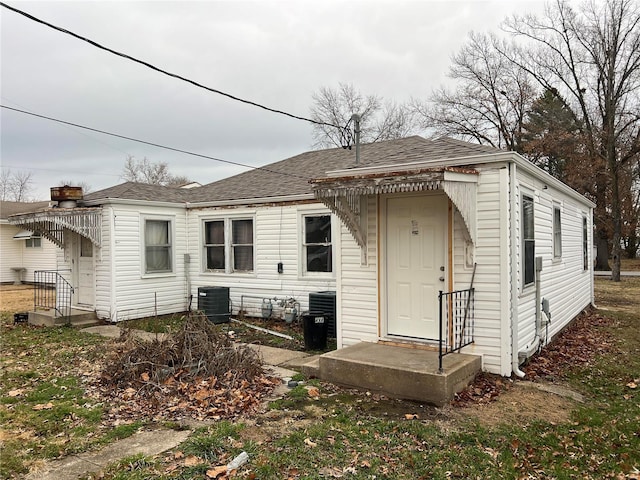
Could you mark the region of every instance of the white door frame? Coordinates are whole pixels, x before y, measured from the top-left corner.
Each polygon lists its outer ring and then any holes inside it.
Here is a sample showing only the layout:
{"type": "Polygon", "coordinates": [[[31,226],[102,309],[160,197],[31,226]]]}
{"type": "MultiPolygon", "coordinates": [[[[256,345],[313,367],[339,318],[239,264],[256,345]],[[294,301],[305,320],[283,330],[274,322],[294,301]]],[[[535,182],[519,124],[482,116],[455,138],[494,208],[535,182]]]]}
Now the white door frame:
{"type": "Polygon", "coordinates": [[[95,305],[95,247],[89,239],[78,234],[74,234],[73,238],[71,251],[72,277],[74,292],[72,303],[73,308],[93,310],[95,305]],[[81,257],[83,240],[85,243],[85,247],[88,248],[87,241],[90,245],[92,257],[81,257]]]}
{"type": "MultiPolygon", "coordinates": [[[[445,210],[441,213],[445,223],[442,229],[442,254],[444,271],[440,272],[444,280],[440,282],[440,289],[446,292],[449,284],[450,267],[449,256],[450,217],[449,212],[449,198],[441,191],[433,192],[419,192],[415,194],[385,195],[380,196],[380,241],[380,259],[379,263],[380,279],[379,287],[381,291],[380,300],[380,332],[382,339],[393,341],[407,341],[417,343],[427,343],[437,337],[437,332],[428,338],[424,338],[416,336],[408,336],[396,335],[389,332],[389,320],[388,316],[389,308],[389,288],[388,281],[389,275],[387,263],[388,259],[387,249],[389,245],[388,240],[388,223],[387,200],[395,198],[423,197],[442,197],[446,199],[445,210]]],[[[437,292],[433,301],[437,303],[437,292]]]]}

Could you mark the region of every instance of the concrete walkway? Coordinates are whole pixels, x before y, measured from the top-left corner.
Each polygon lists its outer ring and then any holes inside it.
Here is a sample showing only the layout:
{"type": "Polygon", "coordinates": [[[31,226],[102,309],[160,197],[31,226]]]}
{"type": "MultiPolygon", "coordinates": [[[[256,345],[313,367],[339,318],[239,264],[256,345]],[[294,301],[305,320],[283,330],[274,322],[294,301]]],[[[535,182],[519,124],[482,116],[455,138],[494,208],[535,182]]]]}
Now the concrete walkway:
{"type": "MultiPolygon", "coordinates": [[[[187,439],[191,431],[180,431],[161,429],[157,430],[139,432],[130,437],[113,443],[98,452],[74,455],[58,460],[49,462],[42,468],[27,475],[24,480],[76,480],[93,472],[98,472],[109,465],[123,458],[138,454],[153,456],[178,446],[187,439]]],[[[284,395],[288,389],[286,384],[296,372],[290,369],[315,358],[304,352],[292,351],[260,345],[248,345],[256,349],[263,361],[265,370],[272,375],[279,377],[283,380],[282,386],[274,391],[273,397],[278,397],[284,395]]],[[[81,329],[85,332],[100,335],[110,338],[116,338],[120,336],[120,327],[116,325],[101,325],[81,329]]],[[[140,338],[147,340],[152,340],[156,338],[156,334],[137,330],[133,333],[140,338]]],[[[158,334],[158,338],[162,339],[162,334],[158,334]]]]}
{"type": "Polygon", "coordinates": [[[165,451],[176,447],[186,440],[191,432],[160,429],[162,430],[145,431],[137,433],[125,439],[113,443],[98,452],[73,455],[60,460],[50,462],[42,469],[32,472],[24,478],[27,480],[76,480],[93,472],[98,472],[109,465],[123,458],[138,454],[149,456],[157,455],[165,451]]]}

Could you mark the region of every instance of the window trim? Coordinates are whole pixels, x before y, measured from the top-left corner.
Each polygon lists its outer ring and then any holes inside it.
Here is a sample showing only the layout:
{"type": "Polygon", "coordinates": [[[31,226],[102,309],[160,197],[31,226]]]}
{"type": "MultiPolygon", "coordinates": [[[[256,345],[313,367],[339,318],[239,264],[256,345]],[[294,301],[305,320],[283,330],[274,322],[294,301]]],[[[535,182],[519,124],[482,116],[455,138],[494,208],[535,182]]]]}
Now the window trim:
{"type": "Polygon", "coordinates": [[[535,284],[535,198],[533,193],[527,192],[522,192],[520,197],[521,203],[520,207],[521,217],[520,233],[521,237],[521,250],[522,284],[523,290],[535,284]],[[531,205],[532,225],[532,238],[525,238],[525,201],[530,201],[531,205]],[[527,262],[526,251],[527,242],[531,242],[533,245],[533,252],[532,257],[529,262],[527,262]],[[527,282],[528,275],[531,279],[531,281],[527,282]],[[528,267],[532,269],[530,273],[527,269],[528,267]]]}
{"type": "Polygon", "coordinates": [[[229,267],[231,273],[250,274],[254,273],[256,269],[255,260],[256,255],[255,254],[255,221],[253,218],[239,217],[237,218],[229,218],[229,235],[228,239],[229,245],[229,260],[230,258],[229,267]],[[237,245],[233,240],[234,234],[234,222],[246,221],[251,220],[251,244],[238,243],[237,245]],[[251,246],[252,253],[251,264],[251,270],[235,270],[235,252],[236,247],[246,247],[251,246]]]}
{"type": "Polygon", "coordinates": [[[588,219],[586,215],[582,215],[582,228],[583,260],[583,271],[590,271],[589,264],[590,260],[589,249],[589,237],[588,233],[589,227],[589,223],[588,219]]]}
{"type": "Polygon", "coordinates": [[[42,248],[42,237],[39,235],[33,235],[29,238],[25,238],[25,248],[33,249],[37,249],[42,248]],[[37,245],[34,244],[36,239],[37,241],[38,239],[37,245]]]}
{"type": "Polygon", "coordinates": [[[554,202],[552,210],[552,243],[553,257],[555,261],[561,259],[563,254],[562,250],[562,211],[561,204],[554,202]],[[556,219],[558,220],[556,225],[556,219]]]}
{"type": "Polygon", "coordinates": [[[300,238],[298,243],[299,251],[299,266],[302,277],[333,277],[335,274],[335,232],[336,228],[332,213],[325,210],[308,210],[299,212],[299,220],[300,224],[299,232],[300,238]],[[329,216],[331,232],[330,241],[323,243],[306,243],[306,217],[322,217],[329,216]],[[330,247],[330,253],[331,267],[330,271],[309,271],[307,268],[307,246],[322,245],[330,247]]]}
{"type": "Polygon", "coordinates": [[[143,277],[153,277],[172,276],[176,274],[175,259],[175,241],[176,237],[175,232],[175,218],[170,216],[142,215],[141,218],[141,273],[143,277]],[[146,227],[147,221],[167,222],[168,226],[168,231],[169,241],[168,245],[170,269],[168,270],[148,271],[147,266],[147,250],[146,227]]]}
{"type": "Polygon", "coordinates": [[[221,272],[225,274],[228,263],[227,259],[226,246],[225,244],[227,236],[226,229],[226,223],[224,217],[219,219],[203,219],[202,226],[203,263],[203,272],[221,272]],[[207,223],[215,223],[213,222],[222,223],[223,237],[221,244],[215,243],[208,244],[206,241],[207,231],[207,223]],[[223,250],[223,261],[224,265],[223,268],[208,268],[208,248],[215,247],[219,247],[221,246],[223,250]]]}
{"type": "Polygon", "coordinates": [[[209,216],[201,218],[201,231],[200,242],[202,255],[201,268],[202,273],[207,274],[244,275],[255,276],[257,270],[256,265],[257,256],[256,253],[256,223],[255,214],[236,215],[238,216],[223,216],[211,217],[209,216]],[[225,265],[224,269],[213,269],[207,268],[207,248],[219,244],[206,244],[206,224],[210,222],[223,222],[223,235],[224,259],[225,265]],[[252,227],[252,244],[233,244],[233,222],[245,220],[251,221],[252,227]],[[252,245],[252,270],[234,270],[234,246],[247,246],[252,245]]]}

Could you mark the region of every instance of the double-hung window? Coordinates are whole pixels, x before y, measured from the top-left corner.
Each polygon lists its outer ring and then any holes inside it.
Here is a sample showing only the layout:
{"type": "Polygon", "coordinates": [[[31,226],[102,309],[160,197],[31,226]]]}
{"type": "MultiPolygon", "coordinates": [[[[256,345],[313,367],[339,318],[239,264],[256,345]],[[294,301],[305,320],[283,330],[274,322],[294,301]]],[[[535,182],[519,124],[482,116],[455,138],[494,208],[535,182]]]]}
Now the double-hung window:
{"type": "Polygon", "coordinates": [[[172,244],[172,224],[170,220],[150,219],[144,219],[144,228],[145,249],[144,272],[147,274],[168,273],[173,271],[172,244]]]}
{"type": "Polygon", "coordinates": [[[306,272],[332,272],[332,250],[331,215],[308,215],[303,217],[304,238],[303,244],[305,267],[306,272]]]}
{"type": "Polygon", "coordinates": [[[228,219],[208,220],[203,222],[204,236],[204,256],[205,260],[204,269],[208,271],[214,271],[227,273],[238,272],[252,272],[254,268],[254,236],[253,219],[228,219]]]}
{"type": "Polygon", "coordinates": [[[209,221],[204,223],[205,250],[206,266],[206,270],[225,270],[226,262],[225,263],[224,220],[218,220],[216,221],[209,221]]]}
{"type": "Polygon", "coordinates": [[[243,219],[239,220],[231,220],[232,235],[231,252],[233,260],[233,270],[246,272],[253,271],[254,258],[253,235],[253,220],[249,219],[243,219]]]}
{"type": "Polygon", "coordinates": [[[522,227],[521,231],[522,241],[522,249],[523,283],[525,286],[535,283],[535,247],[534,224],[534,201],[532,197],[523,193],[522,198],[522,227]]]}
{"type": "Polygon", "coordinates": [[[588,226],[588,222],[586,217],[583,217],[582,235],[583,251],[583,270],[589,270],[589,257],[588,226]]]}
{"type": "Polygon", "coordinates": [[[558,258],[562,257],[562,241],[561,218],[561,209],[559,205],[554,205],[553,210],[553,254],[554,258],[558,258]]]}
{"type": "Polygon", "coordinates": [[[28,248],[40,248],[41,246],[41,237],[38,235],[34,235],[25,240],[25,247],[28,248]]]}

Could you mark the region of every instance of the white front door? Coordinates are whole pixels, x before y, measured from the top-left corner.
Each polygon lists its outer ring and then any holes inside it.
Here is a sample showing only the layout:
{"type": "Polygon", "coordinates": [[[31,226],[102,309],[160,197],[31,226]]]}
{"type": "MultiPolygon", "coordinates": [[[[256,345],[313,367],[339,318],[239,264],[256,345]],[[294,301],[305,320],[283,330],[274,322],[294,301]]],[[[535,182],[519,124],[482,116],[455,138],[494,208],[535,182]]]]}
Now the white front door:
{"type": "Polygon", "coordinates": [[[80,306],[90,307],[94,307],[95,287],[94,267],[93,254],[93,243],[87,238],[79,235],[77,238],[75,261],[75,282],[74,282],[76,304],[80,306]]]}
{"type": "Polygon", "coordinates": [[[448,203],[447,197],[443,195],[412,196],[386,198],[386,263],[387,335],[423,339],[437,339],[439,332],[438,292],[445,289],[446,274],[445,270],[448,203]]]}

